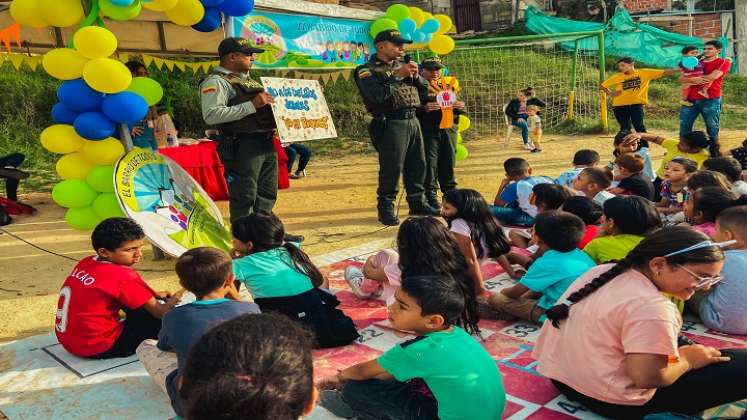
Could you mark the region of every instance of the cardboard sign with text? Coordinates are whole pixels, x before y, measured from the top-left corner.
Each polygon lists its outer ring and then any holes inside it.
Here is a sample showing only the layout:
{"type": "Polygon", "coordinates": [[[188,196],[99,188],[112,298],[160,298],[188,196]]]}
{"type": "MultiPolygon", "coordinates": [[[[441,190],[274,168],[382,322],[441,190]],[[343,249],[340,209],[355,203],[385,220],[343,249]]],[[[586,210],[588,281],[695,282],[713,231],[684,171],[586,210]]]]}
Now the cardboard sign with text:
{"type": "Polygon", "coordinates": [[[272,106],[281,141],[285,143],[337,137],[337,133],[319,81],[309,80],[262,77],[261,79],[266,91],[276,100],[272,106]]]}

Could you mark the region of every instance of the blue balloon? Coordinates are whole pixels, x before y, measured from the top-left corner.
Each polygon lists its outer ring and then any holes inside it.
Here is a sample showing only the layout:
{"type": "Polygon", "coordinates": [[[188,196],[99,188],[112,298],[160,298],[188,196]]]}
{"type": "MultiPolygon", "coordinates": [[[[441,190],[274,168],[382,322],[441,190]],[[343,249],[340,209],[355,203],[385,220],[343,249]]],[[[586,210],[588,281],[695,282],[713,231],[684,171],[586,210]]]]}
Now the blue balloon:
{"type": "Polygon", "coordinates": [[[73,126],[78,135],[89,140],[101,140],[111,136],[116,132],[116,126],[114,122],[101,112],[87,112],[78,116],[74,122],[73,126]]]}
{"type": "Polygon", "coordinates": [[[404,32],[400,31],[401,35],[401,37],[408,40],[412,40],[413,38],[413,33],[411,32],[404,32]]]}
{"type": "Polygon", "coordinates": [[[426,34],[420,30],[416,30],[413,35],[412,39],[414,43],[424,43],[426,39],[426,34]]]}
{"type": "Polygon", "coordinates": [[[53,107],[51,112],[53,121],[60,124],[67,124],[72,125],[75,120],[79,114],[68,107],[64,104],[58,101],[53,107]]]}
{"type": "Polygon", "coordinates": [[[106,96],[102,103],[102,108],[103,114],[111,120],[118,123],[133,124],[141,120],[147,115],[148,109],[148,105],[145,99],[134,92],[125,91],[115,94],[106,96]]]}
{"type": "Polygon", "coordinates": [[[681,63],[683,67],[689,70],[691,70],[695,68],[699,63],[698,59],[695,57],[690,56],[683,58],[681,63]]]}
{"type": "Polygon", "coordinates": [[[429,19],[425,21],[424,21],[420,28],[419,28],[422,32],[427,33],[433,33],[437,31],[440,27],[440,23],[438,20],[434,19],[429,19]]]}
{"type": "Polygon", "coordinates": [[[209,7],[216,7],[223,3],[225,1],[223,0],[201,0],[201,2],[206,9],[209,7]]]}
{"type": "Polygon", "coordinates": [[[206,7],[204,16],[202,20],[196,24],[191,27],[197,31],[204,32],[211,32],[215,30],[221,26],[222,19],[220,9],[217,7],[206,7]]]}
{"type": "Polygon", "coordinates": [[[425,35],[425,43],[430,43],[432,41],[433,35],[432,33],[428,33],[426,34],[425,35]]]}
{"type": "Polygon", "coordinates": [[[60,102],[66,105],[70,110],[81,113],[99,110],[104,94],[96,91],[91,88],[81,79],[73,79],[62,83],[57,91],[57,96],[60,102]]]}
{"type": "Polygon", "coordinates": [[[110,3],[115,6],[122,7],[129,7],[133,4],[134,0],[110,0],[110,3]]]}
{"type": "Polygon", "coordinates": [[[402,20],[399,24],[399,28],[400,32],[405,33],[407,33],[414,32],[417,26],[416,22],[412,19],[411,18],[407,18],[402,20]]]}
{"type": "Polygon", "coordinates": [[[249,14],[252,10],[254,6],[254,0],[226,0],[221,3],[219,7],[221,11],[225,14],[229,16],[243,16],[249,14]]]}

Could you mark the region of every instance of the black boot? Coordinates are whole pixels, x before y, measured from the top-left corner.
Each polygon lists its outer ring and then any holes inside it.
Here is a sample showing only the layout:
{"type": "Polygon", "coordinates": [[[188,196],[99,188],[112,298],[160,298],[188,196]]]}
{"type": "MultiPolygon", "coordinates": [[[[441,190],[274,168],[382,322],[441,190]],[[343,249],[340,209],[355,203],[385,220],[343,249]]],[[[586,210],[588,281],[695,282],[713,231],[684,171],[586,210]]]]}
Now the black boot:
{"type": "Polygon", "coordinates": [[[378,206],[378,221],[384,225],[389,226],[397,226],[400,222],[395,213],[393,203],[380,203],[378,206]]]}
{"type": "Polygon", "coordinates": [[[441,203],[437,196],[432,196],[434,197],[427,197],[426,200],[427,204],[431,207],[439,211],[440,213],[441,207],[441,203]]]}
{"type": "Polygon", "coordinates": [[[416,216],[440,216],[440,210],[433,207],[428,204],[424,203],[410,203],[410,208],[409,215],[416,216]]]}

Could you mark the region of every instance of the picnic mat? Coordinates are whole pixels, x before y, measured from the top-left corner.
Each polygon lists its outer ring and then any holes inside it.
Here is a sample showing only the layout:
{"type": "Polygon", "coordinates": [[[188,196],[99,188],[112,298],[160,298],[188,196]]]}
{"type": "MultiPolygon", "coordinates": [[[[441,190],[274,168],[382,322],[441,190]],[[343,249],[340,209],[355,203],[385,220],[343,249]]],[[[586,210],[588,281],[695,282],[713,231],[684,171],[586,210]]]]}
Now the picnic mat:
{"type": "MultiPolygon", "coordinates": [[[[119,419],[166,419],[174,416],[167,397],[135,357],[92,361],[71,356],[59,346],[53,332],[7,343],[0,344],[0,412],[12,420],[48,418],[63,419],[96,418],[119,419]]],[[[539,333],[539,327],[524,322],[484,320],[480,323],[482,331],[482,343],[499,366],[507,394],[507,403],[504,419],[595,419],[600,417],[561,396],[551,383],[536,372],[536,362],[531,356],[532,347],[539,333]]],[[[344,347],[314,351],[315,380],[319,381],[353,364],[375,358],[393,345],[410,338],[386,327],[386,309],[383,302],[358,300],[349,290],[343,276],[344,268],[350,264],[362,266],[366,256],[388,245],[380,240],[372,243],[322,256],[314,259],[328,276],[331,288],[342,302],[341,308],[354,319],[361,335],[357,343],[344,347]]],[[[693,320],[686,320],[682,332],[697,342],[719,348],[732,347],[747,347],[747,337],[728,336],[710,330],[693,320]]],[[[487,288],[495,292],[514,283],[495,265],[488,268],[487,288]]],[[[747,408],[747,403],[740,402],[709,410],[707,417],[739,417],[747,408]]],[[[318,409],[307,418],[319,420],[336,418],[322,409],[318,409]]]]}

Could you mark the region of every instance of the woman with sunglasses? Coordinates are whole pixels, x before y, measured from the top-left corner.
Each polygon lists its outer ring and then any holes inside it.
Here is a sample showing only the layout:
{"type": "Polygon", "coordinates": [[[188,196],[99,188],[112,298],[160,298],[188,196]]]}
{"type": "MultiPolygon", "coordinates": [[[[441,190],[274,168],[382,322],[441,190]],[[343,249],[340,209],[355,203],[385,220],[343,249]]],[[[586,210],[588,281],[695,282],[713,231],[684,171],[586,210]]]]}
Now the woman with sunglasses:
{"type": "Polygon", "coordinates": [[[700,345],[677,346],[682,320],[675,306],[662,292],[687,301],[699,289],[707,288],[719,281],[724,257],[721,248],[728,244],[711,242],[706,235],[686,227],[672,227],[658,230],[642,241],[622,260],[593,268],[577,280],[559,300],[560,304],[550,308],[534,351],[534,356],[539,362],[538,371],[551,379],[554,385],[569,398],[606,417],[619,418],[640,418],[650,413],[671,411],[690,414],[747,397],[747,349],[722,350],[700,345]]]}

